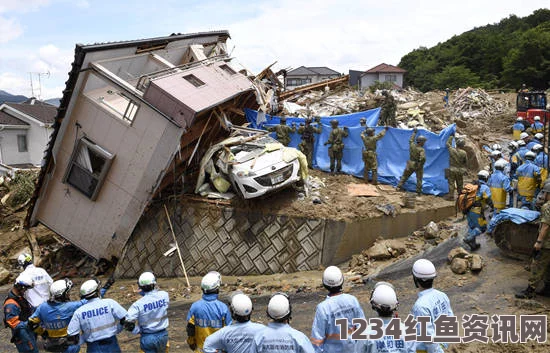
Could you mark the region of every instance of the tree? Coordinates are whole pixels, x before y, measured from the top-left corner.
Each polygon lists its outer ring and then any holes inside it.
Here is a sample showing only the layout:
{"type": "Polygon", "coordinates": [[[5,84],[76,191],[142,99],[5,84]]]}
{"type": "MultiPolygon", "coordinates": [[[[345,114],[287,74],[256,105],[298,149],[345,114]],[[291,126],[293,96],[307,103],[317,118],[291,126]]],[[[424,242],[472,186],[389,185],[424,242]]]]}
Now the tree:
{"type": "Polygon", "coordinates": [[[454,90],[461,87],[472,86],[479,86],[480,82],[479,76],[464,66],[447,66],[439,73],[434,76],[434,84],[436,88],[443,89],[447,87],[454,90]]]}

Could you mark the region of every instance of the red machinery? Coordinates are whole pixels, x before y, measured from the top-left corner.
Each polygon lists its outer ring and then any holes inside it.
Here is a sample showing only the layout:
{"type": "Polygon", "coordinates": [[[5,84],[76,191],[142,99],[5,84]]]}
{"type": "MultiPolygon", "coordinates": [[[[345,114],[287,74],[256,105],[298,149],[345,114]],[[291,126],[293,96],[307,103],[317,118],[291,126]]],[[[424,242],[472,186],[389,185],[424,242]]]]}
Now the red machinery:
{"type": "Polygon", "coordinates": [[[547,102],[546,95],[544,91],[534,91],[522,92],[524,91],[517,93],[517,98],[516,102],[517,106],[517,117],[521,117],[525,120],[532,124],[535,116],[540,116],[542,124],[546,124],[547,119],[550,119],[550,112],[546,108],[547,102]]]}

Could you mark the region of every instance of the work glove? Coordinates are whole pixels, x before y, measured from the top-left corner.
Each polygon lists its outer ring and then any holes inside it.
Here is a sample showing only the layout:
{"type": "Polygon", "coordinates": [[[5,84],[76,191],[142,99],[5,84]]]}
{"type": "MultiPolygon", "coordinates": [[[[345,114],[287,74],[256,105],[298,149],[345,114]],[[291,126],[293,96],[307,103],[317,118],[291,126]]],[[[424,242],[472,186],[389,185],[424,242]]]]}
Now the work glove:
{"type": "Polygon", "coordinates": [[[106,291],[115,283],[115,279],[114,276],[110,276],[102,288],[106,291]]]}
{"type": "Polygon", "coordinates": [[[135,322],[129,321],[125,321],[123,327],[124,325],[124,329],[130,332],[132,332],[135,328],[135,322]]]}

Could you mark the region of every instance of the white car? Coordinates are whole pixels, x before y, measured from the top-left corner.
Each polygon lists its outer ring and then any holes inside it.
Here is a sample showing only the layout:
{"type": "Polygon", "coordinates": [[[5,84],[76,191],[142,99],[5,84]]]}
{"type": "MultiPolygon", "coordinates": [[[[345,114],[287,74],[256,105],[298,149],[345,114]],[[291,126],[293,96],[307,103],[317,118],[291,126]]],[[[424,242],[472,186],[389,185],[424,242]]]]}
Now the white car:
{"type": "Polygon", "coordinates": [[[229,178],[234,190],[245,199],[255,198],[290,185],[300,180],[300,165],[294,149],[283,146],[270,136],[263,135],[253,140],[238,144],[227,146],[229,150],[225,149],[219,154],[215,164],[217,168],[229,178]]]}

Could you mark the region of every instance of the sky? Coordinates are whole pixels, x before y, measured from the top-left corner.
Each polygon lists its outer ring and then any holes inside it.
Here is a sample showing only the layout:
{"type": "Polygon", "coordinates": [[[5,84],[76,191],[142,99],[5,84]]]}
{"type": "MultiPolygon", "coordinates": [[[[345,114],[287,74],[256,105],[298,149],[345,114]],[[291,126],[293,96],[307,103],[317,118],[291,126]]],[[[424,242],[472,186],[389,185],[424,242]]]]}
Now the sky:
{"type": "Polygon", "coordinates": [[[522,18],[543,7],[541,3],[513,0],[463,0],[459,1],[407,0],[308,0],[253,0],[37,0],[0,0],[0,90],[44,99],[61,98],[74,57],[74,45],[132,40],[167,36],[172,33],[191,33],[227,29],[232,37],[228,42],[228,51],[245,67],[255,74],[275,62],[274,70],[304,66],[325,66],[342,73],[352,70],[366,70],[382,63],[397,65],[402,57],[418,47],[430,47],[474,28],[496,23],[512,14],[522,18]]]}

